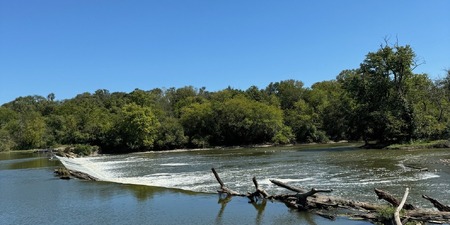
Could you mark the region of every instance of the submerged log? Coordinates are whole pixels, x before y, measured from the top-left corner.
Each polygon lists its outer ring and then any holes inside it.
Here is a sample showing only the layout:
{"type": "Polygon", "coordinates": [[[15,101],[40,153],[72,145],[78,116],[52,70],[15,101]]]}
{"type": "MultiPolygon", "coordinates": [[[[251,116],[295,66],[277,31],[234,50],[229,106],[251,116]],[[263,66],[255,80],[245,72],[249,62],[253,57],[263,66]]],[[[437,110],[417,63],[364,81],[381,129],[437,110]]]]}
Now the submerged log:
{"type": "Polygon", "coordinates": [[[435,207],[440,211],[443,212],[450,212],[450,206],[445,205],[440,202],[437,200],[426,195],[422,195],[423,198],[429,200],[434,206],[435,207]]]}
{"type": "Polygon", "coordinates": [[[410,165],[405,165],[405,167],[417,170],[421,172],[425,172],[430,170],[429,169],[425,167],[421,167],[410,165]]]}
{"type": "MultiPolygon", "coordinates": [[[[379,199],[381,199],[385,200],[390,203],[395,207],[398,207],[400,203],[401,202],[397,199],[391,194],[385,191],[375,188],[374,190],[377,195],[379,199]]],[[[403,208],[403,209],[408,210],[413,210],[417,208],[410,204],[405,204],[403,208]]]]}

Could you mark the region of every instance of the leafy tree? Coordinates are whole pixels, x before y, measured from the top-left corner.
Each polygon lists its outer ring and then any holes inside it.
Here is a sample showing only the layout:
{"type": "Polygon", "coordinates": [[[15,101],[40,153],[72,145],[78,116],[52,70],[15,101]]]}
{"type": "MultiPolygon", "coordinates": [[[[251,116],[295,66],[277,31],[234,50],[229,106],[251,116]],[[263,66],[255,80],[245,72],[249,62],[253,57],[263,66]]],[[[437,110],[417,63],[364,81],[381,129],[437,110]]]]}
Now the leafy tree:
{"type": "Polygon", "coordinates": [[[412,71],[417,65],[414,52],[410,46],[394,46],[384,45],[376,52],[368,53],[365,60],[360,66],[356,73],[344,80],[344,86],[354,100],[357,104],[356,113],[362,116],[358,118],[358,130],[362,130],[363,137],[366,141],[373,140],[383,143],[409,141],[413,138],[416,126],[414,118],[414,110],[408,99],[408,83],[415,75],[412,71]]]}
{"type": "Polygon", "coordinates": [[[0,152],[3,151],[8,151],[15,148],[16,144],[11,135],[11,131],[8,128],[12,127],[8,124],[14,123],[18,116],[16,112],[11,109],[4,107],[0,107],[0,152]]]}
{"type": "Polygon", "coordinates": [[[135,103],[131,103],[126,105],[122,108],[121,119],[118,123],[118,134],[121,140],[119,144],[128,148],[132,150],[147,150],[152,148],[157,137],[157,132],[160,124],[153,112],[151,108],[139,106],[135,103]]]}
{"type": "Polygon", "coordinates": [[[283,125],[282,125],[281,129],[276,132],[271,141],[275,144],[286,144],[293,143],[293,142],[295,139],[295,135],[294,135],[292,130],[291,127],[283,125]]]}
{"type": "Polygon", "coordinates": [[[183,127],[177,119],[172,117],[166,117],[161,121],[161,125],[158,130],[158,134],[157,138],[155,142],[155,148],[163,150],[164,149],[168,149],[183,148],[188,142],[188,137],[184,133],[183,127]]]}
{"type": "Polygon", "coordinates": [[[290,109],[294,108],[294,104],[302,98],[305,91],[303,87],[303,82],[294,80],[286,80],[279,82],[271,83],[266,87],[266,91],[269,95],[273,95],[277,96],[280,102],[282,110],[288,109],[290,109]]]}
{"type": "Polygon", "coordinates": [[[45,141],[46,129],[46,125],[43,117],[39,113],[35,112],[30,112],[25,114],[23,113],[19,116],[18,120],[14,120],[13,122],[9,123],[6,129],[10,131],[13,139],[16,144],[18,149],[28,149],[45,147],[46,143],[45,141]]]}
{"type": "MultiPolygon", "coordinates": [[[[318,119],[315,124],[318,130],[325,132],[327,137],[329,137],[336,141],[347,139],[349,138],[348,123],[349,115],[351,115],[351,110],[350,101],[343,89],[341,83],[335,80],[325,81],[316,83],[312,85],[311,90],[307,92],[307,96],[306,100],[313,109],[318,115],[318,119]]],[[[326,142],[326,139],[321,140],[326,142]]]]}
{"type": "Polygon", "coordinates": [[[250,100],[242,96],[237,96],[237,97],[227,100],[221,104],[216,104],[216,109],[217,121],[219,128],[221,141],[225,144],[237,145],[242,144],[250,144],[270,142],[276,134],[282,135],[284,132],[278,133],[283,127],[283,115],[281,110],[276,107],[250,100]]]}
{"type": "Polygon", "coordinates": [[[151,92],[144,91],[139,89],[135,89],[134,91],[129,94],[128,93],[128,98],[131,100],[129,101],[143,107],[155,107],[157,100],[157,96],[155,95],[151,92]]]}
{"type": "Polygon", "coordinates": [[[254,86],[252,86],[246,90],[245,93],[246,97],[249,99],[253,100],[270,105],[277,106],[277,107],[280,106],[279,100],[277,96],[275,95],[271,95],[266,91],[262,89],[258,89],[258,87],[254,86]]]}
{"type": "Polygon", "coordinates": [[[105,103],[110,96],[106,90],[101,90],[92,95],[89,93],[84,93],[77,96],[73,99],[64,102],[57,110],[55,114],[58,116],[49,117],[54,119],[54,121],[49,121],[52,127],[57,128],[57,139],[66,144],[97,144],[101,143],[113,125],[112,116],[109,110],[105,107],[105,103]]]}
{"type": "Polygon", "coordinates": [[[216,128],[217,124],[214,120],[214,113],[211,102],[205,101],[206,102],[199,103],[195,102],[182,108],[181,110],[180,121],[184,128],[186,134],[189,138],[190,143],[197,147],[204,147],[209,146],[212,135],[216,133],[216,128]]]}
{"type": "Polygon", "coordinates": [[[320,120],[319,114],[315,111],[313,107],[304,100],[301,99],[294,104],[294,108],[289,110],[285,110],[285,118],[287,126],[291,127],[295,136],[296,142],[308,142],[306,143],[315,142],[327,142],[328,140],[325,133],[319,130],[317,126],[320,126],[320,120]]]}

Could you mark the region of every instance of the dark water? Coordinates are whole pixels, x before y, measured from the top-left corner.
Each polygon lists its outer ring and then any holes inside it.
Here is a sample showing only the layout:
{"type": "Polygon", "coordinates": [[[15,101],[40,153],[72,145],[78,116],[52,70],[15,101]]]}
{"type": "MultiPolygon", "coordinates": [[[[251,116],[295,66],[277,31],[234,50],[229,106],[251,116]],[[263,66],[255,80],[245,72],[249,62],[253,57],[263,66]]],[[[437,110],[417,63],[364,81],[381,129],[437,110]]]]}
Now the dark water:
{"type": "MultiPolygon", "coordinates": [[[[362,225],[367,223],[359,221],[351,221],[340,218],[334,222],[306,213],[301,213],[287,209],[283,204],[269,202],[256,205],[248,204],[246,198],[234,198],[230,201],[221,201],[216,194],[203,193],[138,185],[109,182],[95,182],[75,180],[61,180],[53,176],[53,169],[61,165],[59,161],[48,160],[47,156],[28,153],[0,153],[0,224],[122,224],[288,224],[313,225],[317,224],[350,225],[362,225]]],[[[153,154],[154,153],[88,158],[83,163],[74,165],[90,170],[94,173],[114,179],[129,181],[139,181],[138,176],[144,175],[142,182],[148,182],[146,178],[154,176],[160,179],[175,179],[172,183],[193,179],[193,177],[182,177],[188,174],[200,175],[199,169],[214,164],[224,171],[234,171],[241,168],[246,173],[256,172],[245,166],[259,164],[268,166],[270,159],[280,153],[267,155],[251,149],[252,153],[234,156],[232,150],[223,154],[212,151],[188,152],[153,154]],[[151,166],[159,175],[147,170],[149,166],[136,163],[152,159],[159,163],[151,166]],[[121,162],[125,160],[129,161],[128,167],[121,162]],[[192,164],[192,168],[186,168],[186,164],[192,164]],[[171,173],[176,174],[172,178],[171,173]],[[90,164],[85,162],[95,162],[90,164]]],[[[210,185],[214,181],[205,181],[204,192],[215,189],[210,185]]],[[[224,172],[226,180],[236,180],[232,172],[224,172]]],[[[201,173],[209,174],[209,167],[201,173]]],[[[286,158],[292,158],[288,150],[286,158]]],[[[238,187],[234,181],[230,185],[238,187]]]]}

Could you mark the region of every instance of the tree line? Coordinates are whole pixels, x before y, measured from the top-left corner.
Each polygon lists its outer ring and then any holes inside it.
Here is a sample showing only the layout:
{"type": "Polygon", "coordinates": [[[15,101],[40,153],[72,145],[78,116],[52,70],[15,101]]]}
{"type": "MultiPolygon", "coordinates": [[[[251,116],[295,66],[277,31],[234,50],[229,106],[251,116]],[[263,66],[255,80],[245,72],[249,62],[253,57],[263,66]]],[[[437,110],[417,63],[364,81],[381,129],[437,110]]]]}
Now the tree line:
{"type": "Polygon", "coordinates": [[[307,87],[299,80],[287,80],[269,83],[264,89],[252,86],[245,90],[236,89],[229,87],[223,90],[211,92],[205,89],[189,86],[178,88],[144,90],[136,89],[130,93],[113,92],[103,89],[90,93],[82,93],[71,99],[56,101],[55,95],[18,97],[0,107],[0,150],[44,148],[60,145],[72,145],[79,144],[97,146],[105,152],[130,152],[135,151],[261,144],[267,143],[280,144],[356,140],[386,144],[410,142],[416,140],[448,139],[450,128],[450,70],[446,70],[446,77],[433,80],[426,74],[415,74],[414,69],[420,65],[413,50],[409,45],[404,46],[384,44],[375,52],[369,52],[359,68],[344,70],[333,80],[319,82],[307,87]]]}

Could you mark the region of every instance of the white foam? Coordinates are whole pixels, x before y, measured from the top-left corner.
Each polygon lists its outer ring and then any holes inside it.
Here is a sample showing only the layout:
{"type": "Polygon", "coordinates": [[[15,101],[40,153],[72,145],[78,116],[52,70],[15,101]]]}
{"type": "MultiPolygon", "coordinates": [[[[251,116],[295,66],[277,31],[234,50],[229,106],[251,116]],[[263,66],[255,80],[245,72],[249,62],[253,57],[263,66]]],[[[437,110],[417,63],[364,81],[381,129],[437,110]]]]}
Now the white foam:
{"type": "Polygon", "coordinates": [[[165,163],[163,164],[159,164],[162,166],[185,166],[190,164],[184,163],[165,163]]]}
{"type": "Polygon", "coordinates": [[[306,178],[300,179],[287,179],[289,178],[283,179],[275,179],[277,180],[285,183],[300,182],[314,180],[314,178],[310,177],[306,178]]]}
{"type": "Polygon", "coordinates": [[[109,181],[109,177],[107,173],[99,168],[97,164],[92,162],[87,158],[69,158],[56,156],[61,162],[65,167],[71,170],[82,172],[90,175],[100,180],[107,181],[109,181]]]}

